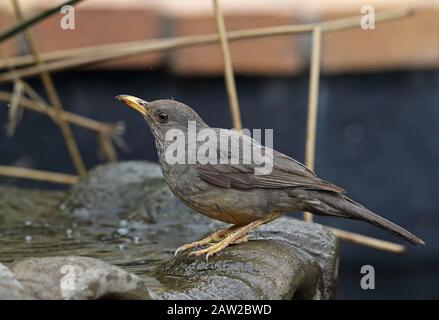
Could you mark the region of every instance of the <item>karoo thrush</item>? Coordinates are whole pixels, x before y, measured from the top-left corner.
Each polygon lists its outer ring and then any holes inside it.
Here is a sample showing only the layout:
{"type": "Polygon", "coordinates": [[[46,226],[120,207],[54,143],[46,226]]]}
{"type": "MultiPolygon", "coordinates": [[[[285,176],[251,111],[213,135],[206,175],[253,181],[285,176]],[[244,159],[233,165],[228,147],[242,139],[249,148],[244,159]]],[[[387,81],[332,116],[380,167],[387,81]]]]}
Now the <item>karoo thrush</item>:
{"type": "MultiPolygon", "coordinates": [[[[287,212],[296,210],[307,211],[319,215],[332,216],[366,221],[392,233],[414,244],[425,244],[422,240],[403,228],[376,214],[346,196],[343,189],[319,178],[301,163],[286,155],[270,148],[261,146],[264,152],[272,152],[272,168],[269,174],[256,174],[257,165],[252,163],[229,163],[201,163],[197,161],[190,163],[169,163],[165,156],[167,148],[176,141],[166,138],[166,133],[172,129],[178,129],[186,136],[177,148],[186,152],[188,158],[202,146],[202,141],[190,141],[188,134],[188,123],[193,122],[196,132],[210,128],[193,109],[182,103],[172,100],[159,100],[148,102],[133,96],[120,95],[116,98],[141,113],[148,124],[154,136],[161,168],[167,183],[174,194],[189,207],[211,218],[231,224],[228,228],[218,231],[199,241],[184,245],[177,249],[176,253],[195,247],[209,245],[204,249],[194,251],[190,254],[199,255],[206,254],[206,258],[219,252],[230,245],[247,241],[246,234],[256,227],[278,218],[287,212]]],[[[218,137],[226,135],[233,136],[240,135],[242,139],[256,145],[261,145],[251,138],[229,130],[212,128],[218,137]]],[[[216,152],[224,156],[224,151],[218,146],[216,152]]],[[[225,152],[230,161],[229,148],[225,152]]],[[[240,144],[239,148],[245,148],[245,144],[240,144]]]]}

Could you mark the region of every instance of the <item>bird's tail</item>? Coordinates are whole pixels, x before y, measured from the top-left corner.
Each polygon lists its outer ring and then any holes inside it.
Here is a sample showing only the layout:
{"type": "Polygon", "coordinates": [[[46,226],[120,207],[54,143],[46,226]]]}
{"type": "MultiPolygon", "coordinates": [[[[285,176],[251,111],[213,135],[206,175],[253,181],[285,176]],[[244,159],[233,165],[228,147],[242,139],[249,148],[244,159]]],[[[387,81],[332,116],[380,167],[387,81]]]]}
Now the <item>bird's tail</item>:
{"type": "Polygon", "coordinates": [[[328,192],[317,192],[317,198],[327,206],[341,213],[336,215],[347,218],[362,220],[392,233],[399,237],[404,239],[414,244],[426,244],[423,240],[417,237],[405,229],[386,219],[376,214],[359,204],[344,195],[328,192]]]}

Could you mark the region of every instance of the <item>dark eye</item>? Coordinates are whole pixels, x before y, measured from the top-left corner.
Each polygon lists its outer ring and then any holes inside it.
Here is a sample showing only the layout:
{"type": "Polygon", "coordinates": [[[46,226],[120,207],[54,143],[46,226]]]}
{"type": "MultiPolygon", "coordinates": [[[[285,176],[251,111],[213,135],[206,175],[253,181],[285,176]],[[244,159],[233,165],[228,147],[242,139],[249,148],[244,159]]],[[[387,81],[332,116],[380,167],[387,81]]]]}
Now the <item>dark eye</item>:
{"type": "Polygon", "coordinates": [[[157,114],[157,118],[159,122],[164,123],[168,121],[168,114],[166,112],[160,111],[157,114]]]}

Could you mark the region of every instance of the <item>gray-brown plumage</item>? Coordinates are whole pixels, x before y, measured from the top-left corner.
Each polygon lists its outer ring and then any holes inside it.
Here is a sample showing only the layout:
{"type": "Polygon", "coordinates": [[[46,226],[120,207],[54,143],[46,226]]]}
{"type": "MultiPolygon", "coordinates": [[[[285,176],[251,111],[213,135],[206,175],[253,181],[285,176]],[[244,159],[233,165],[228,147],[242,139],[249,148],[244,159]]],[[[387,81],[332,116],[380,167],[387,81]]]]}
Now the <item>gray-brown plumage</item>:
{"type": "MultiPolygon", "coordinates": [[[[232,224],[230,228],[219,231],[205,239],[180,247],[176,252],[200,245],[216,243],[205,249],[191,253],[198,255],[203,254],[212,255],[231,244],[246,241],[245,235],[250,229],[279,217],[286,212],[295,210],[308,211],[316,214],[362,220],[373,224],[415,244],[425,244],[422,240],[401,227],[377,215],[344,195],[343,189],[319,178],[302,164],[288,156],[274,150],[260,146],[257,142],[246,136],[240,135],[240,147],[242,152],[256,144],[264,151],[273,153],[272,173],[261,175],[255,174],[256,164],[246,164],[241,161],[237,164],[230,164],[230,160],[224,164],[169,164],[165,159],[165,151],[175,141],[166,141],[165,136],[169,129],[181,129],[185,134],[185,152],[196,152],[203,142],[195,142],[195,149],[188,145],[188,121],[195,121],[197,132],[210,127],[191,108],[184,104],[173,100],[158,100],[149,103],[135,97],[122,95],[117,98],[143,114],[155,138],[160,164],[165,178],[171,190],[189,207],[211,218],[232,224]]],[[[214,129],[217,136],[226,135],[227,140],[238,133],[218,129],[214,129]]],[[[215,145],[219,156],[230,157],[230,150],[223,150],[215,145]]]]}

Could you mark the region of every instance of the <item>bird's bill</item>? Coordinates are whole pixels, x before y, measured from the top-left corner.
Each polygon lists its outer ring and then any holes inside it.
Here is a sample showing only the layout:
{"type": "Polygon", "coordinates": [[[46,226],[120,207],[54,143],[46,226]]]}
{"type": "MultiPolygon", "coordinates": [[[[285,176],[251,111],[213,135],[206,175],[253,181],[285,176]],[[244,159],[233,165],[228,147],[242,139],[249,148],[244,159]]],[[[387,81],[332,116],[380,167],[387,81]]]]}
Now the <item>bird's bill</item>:
{"type": "Polygon", "coordinates": [[[133,96],[127,95],[119,95],[115,97],[115,98],[121,101],[127,105],[128,106],[137,111],[143,115],[146,116],[147,113],[145,109],[140,103],[143,102],[146,106],[147,102],[145,102],[141,99],[133,96]]]}

